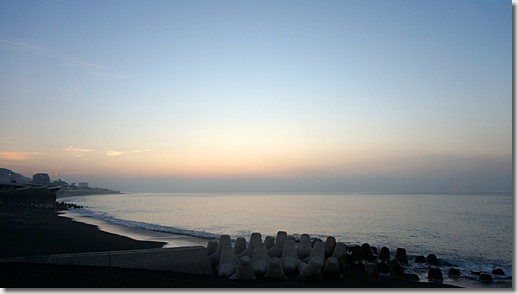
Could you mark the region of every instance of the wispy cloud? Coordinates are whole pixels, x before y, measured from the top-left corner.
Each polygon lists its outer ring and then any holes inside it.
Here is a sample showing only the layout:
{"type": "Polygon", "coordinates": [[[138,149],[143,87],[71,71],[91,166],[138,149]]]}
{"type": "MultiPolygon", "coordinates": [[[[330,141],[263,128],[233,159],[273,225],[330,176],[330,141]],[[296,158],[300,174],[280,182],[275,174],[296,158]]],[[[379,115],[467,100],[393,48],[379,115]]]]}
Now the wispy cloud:
{"type": "Polygon", "coordinates": [[[62,53],[56,51],[49,48],[38,46],[26,44],[0,39],[0,44],[2,47],[14,49],[23,51],[27,52],[36,53],[34,54],[49,56],[62,59],[62,53]]]}
{"type": "MultiPolygon", "coordinates": [[[[14,42],[7,40],[0,39],[0,47],[8,48],[27,52],[35,54],[49,57],[67,62],[75,66],[81,66],[87,68],[103,68],[104,66],[93,63],[82,61],[65,53],[55,50],[50,48],[14,42]]],[[[109,73],[103,72],[94,72],[93,74],[101,76],[116,78],[131,79],[131,77],[126,76],[118,74],[109,73]]]]}
{"type": "Polygon", "coordinates": [[[131,79],[131,77],[129,77],[121,75],[108,73],[97,72],[93,73],[100,76],[113,77],[118,78],[131,79]]]}
{"type": "Polygon", "coordinates": [[[9,48],[22,51],[29,52],[35,54],[49,57],[57,59],[71,63],[75,65],[79,65],[87,67],[104,67],[101,65],[80,61],[64,53],[50,48],[21,43],[0,39],[0,46],[5,48],[9,48]]]}
{"type": "Polygon", "coordinates": [[[21,161],[26,160],[31,158],[35,155],[38,155],[42,153],[34,152],[14,152],[4,151],[0,151],[0,159],[3,159],[15,161],[21,161]]]}
{"type": "Polygon", "coordinates": [[[73,60],[75,61],[70,60],[70,62],[74,64],[78,64],[86,67],[104,67],[101,65],[94,64],[92,63],[88,63],[80,61],[77,61],[73,60]]]}
{"type": "Polygon", "coordinates": [[[105,155],[110,156],[116,156],[129,153],[133,153],[146,152],[150,150],[135,150],[133,151],[109,151],[105,153],[105,155]]]}
{"type": "Polygon", "coordinates": [[[74,148],[71,146],[67,147],[69,148],[65,148],[62,150],[77,152],[89,152],[94,151],[90,149],[74,148]]]}
{"type": "Polygon", "coordinates": [[[124,152],[125,151],[109,151],[105,153],[105,155],[110,156],[117,156],[122,154],[129,153],[128,151],[124,152]]]}
{"type": "Polygon", "coordinates": [[[62,149],[69,152],[69,155],[76,157],[81,157],[83,156],[85,152],[90,152],[94,151],[90,149],[77,148],[77,147],[75,148],[71,146],[70,146],[67,148],[62,149]]]}
{"type": "Polygon", "coordinates": [[[23,161],[13,162],[15,161],[0,161],[0,164],[4,166],[25,166],[27,163],[23,161]]]}

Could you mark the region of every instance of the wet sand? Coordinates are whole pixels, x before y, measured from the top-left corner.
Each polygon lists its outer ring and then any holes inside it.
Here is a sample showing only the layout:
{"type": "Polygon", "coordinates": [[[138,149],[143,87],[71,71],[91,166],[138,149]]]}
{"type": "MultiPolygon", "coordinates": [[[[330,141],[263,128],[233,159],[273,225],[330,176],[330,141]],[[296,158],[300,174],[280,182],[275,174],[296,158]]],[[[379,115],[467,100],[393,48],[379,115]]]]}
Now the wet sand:
{"type": "MultiPolygon", "coordinates": [[[[5,288],[337,288],[447,288],[454,287],[440,283],[428,283],[391,279],[382,275],[380,283],[372,284],[362,280],[363,272],[353,268],[346,269],[343,273],[345,278],[337,280],[304,281],[296,279],[296,274],[288,275],[290,280],[276,281],[259,277],[253,281],[235,281],[222,277],[149,270],[83,266],[17,263],[0,263],[0,287],[5,288]]],[[[128,229],[101,223],[102,231],[95,225],[74,221],[70,218],[60,216],[54,211],[41,209],[16,207],[12,208],[0,207],[0,257],[9,257],[123,250],[158,248],[193,242],[201,242],[199,238],[184,236],[166,236],[173,234],[158,233],[128,229]],[[112,233],[118,230],[127,230],[125,234],[135,236],[138,240],[112,233]],[[167,242],[155,242],[161,240],[167,242]]]]}
{"type": "Polygon", "coordinates": [[[59,215],[62,217],[70,218],[75,221],[97,226],[99,230],[110,233],[128,237],[135,240],[159,242],[164,242],[163,248],[173,247],[192,246],[202,246],[206,247],[208,243],[208,239],[191,236],[156,231],[152,231],[139,228],[134,228],[103,221],[92,217],[82,215],[76,212],[70,211],[64,211],[59,215]]]}

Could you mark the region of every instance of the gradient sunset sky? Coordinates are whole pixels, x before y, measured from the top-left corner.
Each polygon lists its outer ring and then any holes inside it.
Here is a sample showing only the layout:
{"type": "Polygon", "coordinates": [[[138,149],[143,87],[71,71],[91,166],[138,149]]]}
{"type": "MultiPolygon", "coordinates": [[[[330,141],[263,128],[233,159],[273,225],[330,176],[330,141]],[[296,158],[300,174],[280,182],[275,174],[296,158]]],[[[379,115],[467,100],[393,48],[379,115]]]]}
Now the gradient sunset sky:
{"type": "Polygon", "coordinates": [[[512,1],[117,1],[0,1],[0,87],[1,107],[0,166],[30,176],[37,172],[48,172],[53,180],[60,176],[67,182],[89,181],[90,185],[132,191],[165,192],[271,191],[288,192],[511,192],[512,187],[512,1]]]}

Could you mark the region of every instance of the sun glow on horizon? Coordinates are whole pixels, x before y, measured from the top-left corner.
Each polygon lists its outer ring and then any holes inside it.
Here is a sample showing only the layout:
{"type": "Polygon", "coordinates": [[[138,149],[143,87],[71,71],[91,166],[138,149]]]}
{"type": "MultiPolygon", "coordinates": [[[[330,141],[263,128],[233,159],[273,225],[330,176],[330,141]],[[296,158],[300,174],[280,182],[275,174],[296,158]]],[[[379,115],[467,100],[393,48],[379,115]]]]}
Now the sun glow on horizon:
{"type": "Polygon", "coordinates": [[[16,2],[6,3],[0,13],[0,50],[5,61],[0,69],[0,96],[4,97],[0,146],[0,165],[29,173],[45,171],[102,179],[168,179],[212,179],[327,179],[397,177],[403,182],[417,174],[433,186],[440,179],[463,173],[466,187],[484,182],[489,188],[501,185],[499,178],[512,178],[513,139],[512,107],[512,4],[501,1],[448,1],[437,3],[406,1],[394,5],[391,1],[366,2],[358,1],[314,3],[289,1],[285,3],[237,2],[209,3],[158,1],[148,3],[116,1],[110,2],[61,5],[51,1],[29,6],[16,2]],[[486,180],[480,175],[497,175],[486,180]]]}

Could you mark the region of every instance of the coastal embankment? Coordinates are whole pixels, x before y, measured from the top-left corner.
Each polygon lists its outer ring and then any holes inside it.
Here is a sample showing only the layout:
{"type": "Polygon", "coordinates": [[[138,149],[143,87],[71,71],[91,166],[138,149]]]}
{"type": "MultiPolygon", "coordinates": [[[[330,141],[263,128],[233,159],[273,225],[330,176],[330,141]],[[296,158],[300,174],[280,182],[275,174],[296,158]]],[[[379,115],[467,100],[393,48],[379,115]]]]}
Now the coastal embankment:
{"type": "Polygon", "coordinates": [[[71,197],[79,196],[96,195],[120,194],[122,193],[120,191],[105,189],[89,189],[87,190],[60,190],[56,192],[56,199],[71,197]]]}
{"type": "MultiPolygon", "coordinates": [[[[0,264],[0,287],[7,288],[446,288],[455,286],[438,283],[427,283],[393,279],[383,276],[380,283],[370,283],[362,280],[363,272],[353,268],[345,269],[343,279],[335,280],[303,281],[290,276],[288,280],[277,281],[259,277],[253,281],[236,281],[223,277],[152,270],[89,266],[36,264],[10,262],[0,264]]],[[[0,207],[0,236],[1,240],[0,257],[12,257],[74,253],[160,248],[165,246],[168,242],[142,241],[100,230],[96,225],[81,223],[66,217],[59,216],[57,211],[27,207],[0,207]]]]}

